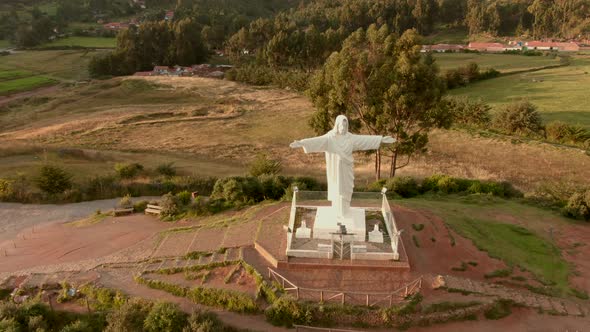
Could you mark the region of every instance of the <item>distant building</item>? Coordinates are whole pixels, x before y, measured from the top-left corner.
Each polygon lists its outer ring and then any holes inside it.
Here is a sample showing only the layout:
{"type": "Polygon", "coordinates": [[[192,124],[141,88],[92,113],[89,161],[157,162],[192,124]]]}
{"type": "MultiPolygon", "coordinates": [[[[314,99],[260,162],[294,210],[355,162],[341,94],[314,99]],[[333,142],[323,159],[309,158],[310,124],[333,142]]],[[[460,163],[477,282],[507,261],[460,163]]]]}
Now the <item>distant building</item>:
{"type": "Polygon", "coordinates": [[[125,29],[129,27],[129,23],[124,23],[114,22],[110,22],[112,23],[103,24],[103,28],[107,30],[117,31],[123,29],[125,29]]]}
{"type": "Polygon", "coordinates": [[[489,43],[469,42],[467,49],[472,50],[484,52],[503,52],[506,48],[503,44],[499,43],[489,43]]]}
{"type": "Polygon", "coordinates": [[[551,42],[533,41],[525,43],[526,48],[530,50],[538,50],[553,51],[576,52],[580,50],[580,45],[574,42],[551,42]]]}
{"type": "Polygon", "coordinates": [[[170,68],[167,66],[155,66],[152,71],[153,75],[169,75],[170,71],[170,68]]]}
{"type": "Polygon", "coordinates": [[[174,11],[172,11],[170,10],[165,13],[164,19],[167,20],[172,20],[174,17],[174,11]]]}
{"type": "Polygon", "coordinates": [[[134,76],[153,76],[153,72],[151,71],[146,71],[144,72],[137,72],[132,75],[134,76]]]}
{"type": "Polygon", "coordinates": [[[422,48],[421,52],[440,52],[438,53],[447,52],[459,52],[465,49],[465,45],[449,44],[436,44],[434,45],[423,45],[422,48]]]}

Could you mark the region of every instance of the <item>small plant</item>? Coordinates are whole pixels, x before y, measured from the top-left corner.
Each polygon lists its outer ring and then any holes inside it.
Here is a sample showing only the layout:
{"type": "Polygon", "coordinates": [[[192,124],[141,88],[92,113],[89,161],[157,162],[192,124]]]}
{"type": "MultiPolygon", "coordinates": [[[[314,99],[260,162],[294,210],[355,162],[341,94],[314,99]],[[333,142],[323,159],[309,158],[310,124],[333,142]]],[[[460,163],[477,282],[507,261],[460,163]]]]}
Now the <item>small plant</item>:
{"type": "Polygon", "coordinates": [[[252,176],[257,177],[261,175],[274,175],[279,173],[282,169],[282,165],[279,160],[269,159],[266,154],[258,154],[255,160],[250,164],[249,169],[249,174],[252,176]]]}
{"type": "Polygon", "coordinates": [[[468,265],[464,262],[461,262],[461,263],[460,267],[452,267],[453,272],[454,271],[458,271],[462,272],[467,270],[468,265]]]}
{"type": "Polygon", "coordinates": [[[412,224],[412,228],[416,231],[422,231],[424,228],[424,224],[412,224]]]}
{"type": "Polygon", "coordinates": [[[431,237],[431,242],[435,243],[436,241],[437,240],[433,237],[431,237]]]}
{"type": "Polygon", "coordinates": [[[526,281],[526,278],[522,276],[515,276],[511,277],[511,280],[519,281],[523,282],[526,281]]]}
{"type": "Polygon", "coordinates": [[[136,176],[144,169],[143,165],[142,165],[138,163],[117,163],[114,167],[117,174],[120,178],[124,179],[128,179],[132,178],[136,176]]]}
{"type": "Polygon", "coordinates": [[[168,163],[166,163],[158,165],[156,168],[156,172],[162,175],[170,177],[175,176],[177,173],[175,168],[174,167],[174,163],[172,162],[168,163]]]}
{"type": "Polygon", "coordinates": [[[456,243],[454,236],[450,233],[449,232],[450,243],[451,247],[453,247],[457,244],[456,243]]]}
{"type": "Polygon", "coordinates": [[[185,190],[185,191],[180,192],[175,195],[176,198],[178,203],[183,206],[185,206],[189,205],[192,199],[192,194],[189,192],[185,190]]]}
{"type": "Polygon", "coordinates": [[[412,239],[414,243],[417,248],[420,248],[420,245],[418,239],[415,235],[412,235],[412,239]]]}
{"type": "Polygon", "coordinates": [[[509,316],[512,312],[511,308],[515,305],[515,301],[504,299],[499,299],[494,301],[493,305],[488,309],[484,312],[484,316],[488,319],[497,320],[509,316]]]}
{"type": "Polygon", "coordinates": [[[484,275],[485,278],[498,278],[507,277],[511,275],[512,274],[512,270],[510,269],[500,269],[493,271],[484,275]]]}
{"type": "Polygon", "coordinates": [[[527,101],[521,101],[509,105],[502,111],[498,114],[494,120],[494,127],[508,134],[519,134],[527,136],[535,136],[539,134],[543,128],[541,117],[537,110],[536,106],[527,101]]]}
{"type": "Polygon", "coordinates": [[[137,202],[133,205],[134,212],[138,212],[139,213],[144,212],[147,207],[148,203],[148,201],[144,200],[137,202]]]}
{"type": "Polygon", "coordinates": [[[207,281],[211,273],[210,270],[206,270],[202,275],[201,278],[201,284],[205,284],[207,281]]]}
{"type": "Polygon", "coordinates": [[[474,261],[471,261],[467,262],[468,264],[474,267],[475,267],[479,264],[478,263],[474,261]]]}
{"type": "Polygon", "coordinates": [[[118,203],[118,207],[125,209],[127,208],[131,208],[133,207],[133,203],[129,194],[126,194],[118,203]]]}

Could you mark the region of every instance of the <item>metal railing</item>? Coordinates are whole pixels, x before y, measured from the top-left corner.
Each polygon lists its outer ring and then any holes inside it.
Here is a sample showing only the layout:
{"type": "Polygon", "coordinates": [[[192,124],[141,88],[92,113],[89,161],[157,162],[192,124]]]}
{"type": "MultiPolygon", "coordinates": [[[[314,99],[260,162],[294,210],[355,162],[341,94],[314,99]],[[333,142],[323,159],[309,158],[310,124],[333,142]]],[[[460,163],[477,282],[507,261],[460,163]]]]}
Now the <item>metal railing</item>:
{"type": "Polygon", "coordinates": [[[342,304],[350,303],[353,304],[360,304],[368,306],[375,306],[381,304],[386,303],[390,306],[403,300],[410,295],[420,292],[422,283],[422,276],[408,283],[404,284],[399,288],[392,292],[363,292],[341,291],[322,289],[316,289],[299,287],[274,270],[268,268],[268,272],[269,279],[273,280],[280,284],[286,292],[294,294],[295,298],[298,300],[302,299],[321,302],[338,302],[342,304]]]}

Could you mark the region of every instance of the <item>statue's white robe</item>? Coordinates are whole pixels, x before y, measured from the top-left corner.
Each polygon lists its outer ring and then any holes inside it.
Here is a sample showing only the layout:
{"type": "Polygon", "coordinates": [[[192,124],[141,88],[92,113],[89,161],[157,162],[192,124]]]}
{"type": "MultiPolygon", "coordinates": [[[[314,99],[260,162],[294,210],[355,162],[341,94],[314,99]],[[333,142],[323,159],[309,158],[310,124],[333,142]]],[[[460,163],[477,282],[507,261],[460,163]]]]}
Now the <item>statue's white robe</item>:
{"type": "Polygon", "coordinates": [[[350,204],[354,186],[354,169],[353,151],[366,150],[374,150],[379,148],[383,136],[375,135],[358,135],[347,133],[343,135],[338,135],[333,132],[328,132],[327,134],[317,137],[304,139],[299,141],[305,153],[321,152],[325,152],[326,160],[326,169],[328,185],[328,198],[332,203],[332,205],[340,207],[340,211],[346,211],[350,204]]]}

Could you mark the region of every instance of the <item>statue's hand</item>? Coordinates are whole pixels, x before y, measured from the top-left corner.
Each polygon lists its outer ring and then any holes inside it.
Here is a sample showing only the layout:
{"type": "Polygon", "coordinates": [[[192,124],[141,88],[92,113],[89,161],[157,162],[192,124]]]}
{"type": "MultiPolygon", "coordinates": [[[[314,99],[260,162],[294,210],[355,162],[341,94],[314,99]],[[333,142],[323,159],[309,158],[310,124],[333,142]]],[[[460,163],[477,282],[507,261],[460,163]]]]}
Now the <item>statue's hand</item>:
{"type": "Polygon", "coordinates": [[[396,139],[390,136],[386,136],[382,138],[381,143],[388,144],[395,143],[396,141],[396,139]]]}
{"type": "Polygon", "coordinates": [[[290,142],[290,147],[293,148],[297,148],[302,147],[301,143],[298,141],[297,140],[293,141],[291,144],[290,142]]]}

